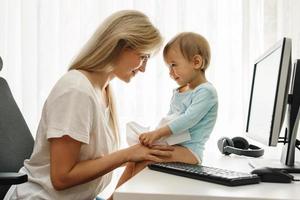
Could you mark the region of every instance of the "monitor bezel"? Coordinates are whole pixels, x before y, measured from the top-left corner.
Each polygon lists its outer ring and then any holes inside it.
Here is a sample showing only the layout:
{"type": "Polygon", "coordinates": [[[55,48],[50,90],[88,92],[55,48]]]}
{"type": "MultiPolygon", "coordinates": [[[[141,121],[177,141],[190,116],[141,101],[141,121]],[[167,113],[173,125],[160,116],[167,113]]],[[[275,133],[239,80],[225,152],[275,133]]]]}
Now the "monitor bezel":
{"type": "Polygon", "coordinates": [[[251,138],[257,141],[265,144],[269,146],[275,146],[277,145],[283,123],[285,116],[287,104],[287,98],[289,90],[290,75],[291,67],[291,39],[287,38],[284,38],[278,42],[269,49],[261,56],[255,61],[252,80],[250,98],[249,102],[248,111],[246,130],[246,135],[251,138]],[[270,131],[265,134],[269,134],[268,141],[263,140],[260,136],[254,133],[249,130],[250,118],[252,102],[253,92],[255,81],[256,71],[258,64],[279,48],[282,47],[281,52],[280,64],[278,73],[277,78],[277,82],[274,102],[273,107],[270,131]]]}

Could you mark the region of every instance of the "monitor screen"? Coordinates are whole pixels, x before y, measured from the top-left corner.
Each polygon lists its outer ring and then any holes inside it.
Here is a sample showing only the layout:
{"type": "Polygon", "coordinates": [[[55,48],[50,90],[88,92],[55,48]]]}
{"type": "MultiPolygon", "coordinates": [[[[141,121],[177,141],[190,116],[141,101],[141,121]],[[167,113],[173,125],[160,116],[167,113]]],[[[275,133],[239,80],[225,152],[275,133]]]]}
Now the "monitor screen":
{"type": "Polygon", "coordinates": [[[284,38],[283,40],[277,43],[270,49],[266,52],[255,62],[253,76],[250,98],[246,131],[247,132],[247,136],[267,145],[272,146],[277,145],[278,140],[284,119],[285,114],[288,91],[290,73],[291,47],[291,43],[290,39],[284,38]]]}

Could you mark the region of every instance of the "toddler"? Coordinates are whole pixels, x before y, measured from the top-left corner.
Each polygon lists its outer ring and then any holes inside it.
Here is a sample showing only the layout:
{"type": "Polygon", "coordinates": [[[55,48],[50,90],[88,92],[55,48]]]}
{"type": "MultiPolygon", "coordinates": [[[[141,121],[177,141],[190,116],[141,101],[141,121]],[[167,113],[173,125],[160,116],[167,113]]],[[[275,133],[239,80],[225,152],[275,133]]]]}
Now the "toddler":
{"type": "Polygon", "coordinates": [[[177,118],[165,126],[150,132],[144,133],[140,135],[139,139],[142,144],[151,147],[154,142],[162,138],[188,131],[190,134],[191,140],[179,144],[190,150],[197,158],[200,163],[203,155],[204,146],[210,135],[216,122],[218,106],[218,102],[217,93],[213,85],[207,81],[205,74],[210,62],[210,48],[206,39],[202,36],[198,34],[190,32],[185,32],[178,35],[169,42],[165,47],[163,51],[164,59],[169,68],[171,78],[175,80],[179,87],[173,91],[173,96],[171,100],[170,107],[168,115],[177,115],[177,118]]]}
{"type": "MultiPolygon", "coordinates": [[[[174,90],[170,105],[168,116],[172,116],[172,119],[164,126],[153,131],[142,133],[139,137],[140,142],[144,145],[155,148],[154,142],[169,136],[188,132],[191,139],[173,146],[174,150],[170,158],[164,158],[164,162],[183,162],[192,164],[201,163],[204,146],[210,135],[216,122],[218,106],[218,100],[216,91],[213,85],[207,81],[205,74],[210,62],[210,48],[206,39],[202,36],[198,34],[189,32],[185,32],[178,35],[169,42],[165,47],[163,51],[164,59],[169,68],[171,78],[175,80],[180,87],[174,90]]],[[[118,187],[144,168],[149,162],[145,161],[140,163],[127,163],[126,168],[117,185],[118,187]]]]}

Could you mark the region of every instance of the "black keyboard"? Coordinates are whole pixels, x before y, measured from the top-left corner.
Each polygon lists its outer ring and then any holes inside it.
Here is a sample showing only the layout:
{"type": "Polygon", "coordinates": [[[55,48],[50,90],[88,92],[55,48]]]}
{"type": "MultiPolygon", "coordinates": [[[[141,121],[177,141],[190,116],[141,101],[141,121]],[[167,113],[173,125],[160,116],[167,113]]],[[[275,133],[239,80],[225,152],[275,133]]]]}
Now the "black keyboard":
{"type": "Polygon", "coordinates": [[[247,173],[239,172],[223,169],[205,166],[182,163],[176,162],[170,163],[158,163],[147,165],[150,169],[167,173],[195,179],[211,182],[228,186],[235,186],[251,184],[255,184],[260,182],[260,179],[258,175],[247,173]]]}

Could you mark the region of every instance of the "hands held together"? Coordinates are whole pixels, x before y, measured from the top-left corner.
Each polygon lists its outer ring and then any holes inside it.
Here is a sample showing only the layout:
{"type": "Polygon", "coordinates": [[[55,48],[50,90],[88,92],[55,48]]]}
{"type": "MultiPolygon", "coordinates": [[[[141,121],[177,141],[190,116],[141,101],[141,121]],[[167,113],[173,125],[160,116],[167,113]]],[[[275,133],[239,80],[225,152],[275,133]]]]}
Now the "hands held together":
{"type": "Polygon", "coordinates": [[[164,126],[166,127],[163,127],[153,131],[144,133],[139,136],[140,143],[144,145],[144,146],[153,147],[151,146],[155,143],[154,142],[164,137],[171,135],[171,131],[169,127],[168,126],[164,126]]]}
{"type": "Polygon", "coordinates": [[[161,138],[161,135],[160,137],[159,132],[155,131],[153,132],[148,132],[144,133],[139,136],[139,140],[141,144],[148,147],[152,147],[153,143],[161,138]]]}
{"type": "Polygon", "coordinates": [[[174,147],[167,145],[153,145],[155,141],[156,141],[163,137],[170,135],[170,130],[168,127],[164,127],[154,131],[141,134],[139,138],[141,144],[138,144],[131,147],[133,151],[132,157],[128,160],[135,162],[143,161],[162,162],[168,158],[172,157],[172,151],[174,151],[174,147]]]}
{"type": "Polygon", "coordinates": [[[149,161],[154,162],[162,162],[168,158],[170,158],[172,155],[172,150],[173,152],[175,148],[171,146],[165,145],[157,145],[153,146],[150,148],[146,146],[139,144],[135,144],[137,145],[132,146],[129,148],[131,152],[128,154],[126,154],[130,157],[126,161],[133,162],[149,161]]]}

